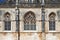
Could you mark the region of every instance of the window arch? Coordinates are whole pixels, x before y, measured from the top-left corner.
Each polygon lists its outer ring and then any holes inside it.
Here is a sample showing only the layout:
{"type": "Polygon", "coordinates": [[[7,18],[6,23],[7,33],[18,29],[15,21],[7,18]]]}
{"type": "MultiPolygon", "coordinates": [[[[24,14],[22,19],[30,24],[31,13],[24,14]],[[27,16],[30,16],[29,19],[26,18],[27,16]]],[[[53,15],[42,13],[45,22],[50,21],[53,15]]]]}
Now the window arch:
{"type": "Polygon", "coordinates": [[[56,17],[55,13],[52,12],[49,16],[49,30],[55,30],[55,15],[56,17]]]}
{"type": "Polygon", "coordinates": [[[11,23],[10,18],[10,14],[8,12],[4,14],[4,27],[5,25],[4,30],[11,30],[11,23]]]}
{"type": "Polygon", "coordinates": [[[24,15],[24,30],[36,30],[36,18],[34,13],[30,11],[28,12],[24,15]]]}

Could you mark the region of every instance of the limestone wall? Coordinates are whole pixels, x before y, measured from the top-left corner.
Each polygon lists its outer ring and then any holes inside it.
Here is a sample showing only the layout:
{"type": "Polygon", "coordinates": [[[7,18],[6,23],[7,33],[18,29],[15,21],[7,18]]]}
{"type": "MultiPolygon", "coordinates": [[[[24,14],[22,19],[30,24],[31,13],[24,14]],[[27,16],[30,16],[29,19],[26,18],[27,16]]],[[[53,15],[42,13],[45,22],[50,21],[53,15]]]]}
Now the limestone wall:
{"type": "Polygon", "coordinates": [[[16,33],[10,32],[0,32],[0,40],[17,40],[17,33],[15,32],[16,33]]]}
{"type": "MultiPolygon", "coordinates": [[[[58,10],[59,12],[60,8],[54,8],[56,9],[52,8],[46,8],[45,11],[45,21],[46,19],[45,24],[45,33],[43,35],[42,31],[42,27],[41,24],[42,26],[41,21],[41,8],[20,8],[20,40],[44,40],[42,39],[47,40],[60,40],[60,22],[58,21],[58,17],[57,12],[58,10]],[[28,31],[29,30],[25,31],[24,28],[24,21],[23,23],[24,18],[23,18],[26,12],[27,14],[28,10],[29,11],[35,12],[34,13],[36,16],[36,30],[32,31],[30,30],[28,31]],[[52,11],[53,12],[56,14],[56,30],[54,31],[50,31],[49,28],[49,15],[52,11]]],[[[0,9],[0,10],[4,10],[4,11],[2,15],[0,15],[1,17],[0,21],[1,19],[0,24],[0,40],[18,40],[18,35],[17,34],[19,33],[16,33],[16,21],[13,21],[12,20],[15,20],[16,16],[16,13],[15,8],[10,9],[12,8],[6,8],[8,9],[2,8],[4,9],[0,9]],[[4,14],[7,12],[9,12],[11,15],[11,27],[11,31],[5,31],[4,28],[4,20],[3,22],[4,18],[4,14]]]]}
{"type": "MultiPolygon", "coordinates": [[[[36,29],[38,29],[34,32],[41,32],[42,30],[41,17],[41,8],[20,8],[20,32],[27,32],[23,30],[25,29],[23,29],[24,27],[24,21],[23,23],[24,18],[23,18],[25,14],[29,11],[31,11],[35,14],[36,18],[36,29]]],[[[4,31],[4,20],[3,22],[4,18],[4,14],[7,12],[9,12],[11,15],[11,31],[15,32],[16,30],[16,20],[15,22],[16,16],[16,12],[15,8],[10,8],[4,9],[6,8],[1,8],[0,10],[4,11],[2,13],[2,15],[0,15],[1,18],[0,21],[1,19],[0,24],[1,24],[0,27],[1,30],[0,31],[4,31]]],[[[60,24],[60,21],[59,23],[58,18],[57,11],[59,11],[60,9],[58,8],[45,8],[45,21],[46,19],[45,24],[45,31],[48,32],[49,30],[49,15],[52,11],[53,12],[56,14],[56,19],[55,17],[56,21],[56,30],[54,31],[59,32],[60,32],[60,28],[59,30],[60,26],[59,28],[60,24]]]]}

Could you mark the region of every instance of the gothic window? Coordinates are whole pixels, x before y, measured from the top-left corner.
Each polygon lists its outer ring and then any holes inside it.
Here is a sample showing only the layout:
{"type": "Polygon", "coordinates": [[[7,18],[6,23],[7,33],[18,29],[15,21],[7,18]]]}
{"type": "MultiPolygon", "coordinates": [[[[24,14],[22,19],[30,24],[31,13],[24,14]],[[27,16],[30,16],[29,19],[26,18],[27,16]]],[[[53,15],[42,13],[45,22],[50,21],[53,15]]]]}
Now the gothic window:
{"type": "Polygon", "coordinates": [[[58,20],[60,20],[60,10],[58,11],[57,12],[58,20]]]}
{"type": "Polygon", "coordinates": [[[16,2],[16,0],[8,0],[7,3],[11,4],[15,4],[16,2]]]}
{"type": "Polygon", "coordinates": [[[2,10],[0,10],[0,21],[2,18],[2,12],[5,12],[2,10]]]}
{"type": "Polygon", "coordinates": [[[60,3],[60,1],[58,0],[50,0],[51,3],[60,3]]]}
{"type": "Polygon", "coordinates": [[[32,3],[33,0],[19,0],[19,3],[32,3]]]}
{"type": "Polygon", "coordinates": [[[34,3],[40,3],[42,1],[40,0],[34,0],[34,3]]]}
{"type": "Polygon", "coordinates": [[[28,0],[29,3],[32,3],[34,1],[32,0],[28,0]]]}
{"type": "Polygon", "coordinates": [[[34,12],[29,12],[25,14],[24,19],[24,30],[36,30],[36,19],[35,14],[32,13],[34,12]]]}
{"type": "Polygon", "coordinates": [[[4,22],[5,26],[4,30],[11,30],[11,23],[10,18],[10,14],[7,12],[4,16],[4,22]]]}
{"type": "Polygon", "coordinates": [[[52,12],[49,16],[49,30],[55,30],[55,14],[53,13],[52,12]]]}
{"type": "Polygon", "coordinates": [[[19,0],[19,3],[39,3],[41,1],[39,0],[19,0]]]}

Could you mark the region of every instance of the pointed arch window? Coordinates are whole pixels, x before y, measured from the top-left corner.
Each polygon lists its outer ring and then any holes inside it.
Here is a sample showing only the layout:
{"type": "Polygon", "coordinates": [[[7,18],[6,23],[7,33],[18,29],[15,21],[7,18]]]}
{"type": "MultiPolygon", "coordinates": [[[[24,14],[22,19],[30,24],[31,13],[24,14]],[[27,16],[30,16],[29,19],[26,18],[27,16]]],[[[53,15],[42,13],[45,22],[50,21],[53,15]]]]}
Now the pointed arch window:
{"type": "Polygon", "coordinates": [[[19,3],[40,3],[42,1],[40,0],[19,0],[19,3]]]}
{"type": "Polygon", "coordinates": [[[53,13],[52,12],[49,16],[49,30],[55,30],[55,14],[53,13]]]}
{"type": "Polygon", "coordinates": [[[5,26],[4,30],[11,30],[11,23],[10,18],[10,14],[7,12],[4,16],[4,22],[5,26]]]}
{"type": "Polygon", "coordinates": [[[33,3],[33,0],[19,0],[19,3],[33,3]]]}
{"type": "Polygon", "coordinates": [[[33,12],[29,12],[25,14],[24,19],[24,30],[36,30],[36,19],[35,14],[31,13],[33,12]]]}

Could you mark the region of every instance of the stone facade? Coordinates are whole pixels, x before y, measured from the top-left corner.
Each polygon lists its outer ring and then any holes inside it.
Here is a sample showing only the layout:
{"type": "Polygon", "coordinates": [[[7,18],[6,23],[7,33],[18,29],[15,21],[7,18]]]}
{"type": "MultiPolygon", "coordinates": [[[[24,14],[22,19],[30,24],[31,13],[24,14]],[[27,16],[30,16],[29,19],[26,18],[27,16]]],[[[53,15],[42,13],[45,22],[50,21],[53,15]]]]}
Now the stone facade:
{"type": "MultiPolygon", "coordinates": [[[[18,34],[20,36],[20,40],[60,40],[60,1],[58,0],[45,0],[44,10],[45,12],[45,32],[42,32],[42,12],[41,8],[42,10],[41,4],[41,0],[39,0],[39,4],[37,0],[32,1],[37,3],[30,3],[32,4],[28,3],[23,3],[21,2],[22,0],[19,1],[22,3],[19,3],[18,8],[19,6],[19,24],[20,22],[19,27],[20,31],[19,29],[20,32],[18,32],[16,31],[18,26],[19,25],[15,25],[17,24],[16,19],[16,14],[17,16],[16,11],[16,7],[15,3],[16,5],[16,0],[14,1],[15,0],[11,1],[8,0],[7,3],[1,5],[0,3],[0,40],[18,40],[18,34]],[[24,30],[24,18],[26,13],[28,16],[29,12],[32,14],[34,14],[36,27],[36,30],[24,30]],[[5,30],[5,23],[3,23],[7,20],[5,20],[5,16],[4,15],[8,13],[10,15],[10,20],[9,21],[11,21],[11,30],[5,30]],[[49,18],[51,14],[55,14],[54,15],[55,20],[54,18],[55,24],[55,30],[49,30],[49,26],[51,26],[49,24],[50,18],[49,18]],[[10,3],[9,4],[9,2],[10,2],[10,3]]],[[[23,1],[25,2],[27,0],[23,1]]],[[[6,16],[8,17],[8,15],[6,16]]],[[[7,19],[8,20],[9,18],[7,19]]]]}
{"type": "MultiPolygon", "coordinates": [[[[20,12],[19,17],[20,15],[19,19],[20,17],[20,40],[60,40],[60,31],[59,27],[60,29],[59,24],[60,26],[60,20],[59,22],[58,17],[57,13],[60,9],[60,8],[45,8],[45,32],[43,34],[42,30],[42,26],[41,22],[42,24],[41,17],[41,8],[19,8],[20,12]],[[29,30],[24,30],[24,18],[23,18],[26,12],[27,13],[28,12],[31,11],[35,14],[36,18],[36,30],[32,31],[34,30],[30,30],[28,31],[29,30]],[[52,13],[53,11],[56,15],[55,20],[56,18],[55,22],[56,20],[56,25],[54,26],[56,26],[54,31],[50,31],[49,28],[49,14],[52,13]]],[[[18,40],[18,34],[16,30],[16,20],[15,22],[16,18],[15,20],[16,16],[16,13],[15,8],[1,8],[0,11],[1,9],[2,13],[0,16],[0,39],[3,40],[18,40]],[[10,19],[11,17],[11,30],[9,31],[5,31],[4,28],[4,14],[7,12],[11,14],[10,19]]]]}

